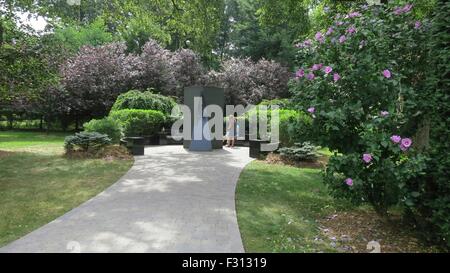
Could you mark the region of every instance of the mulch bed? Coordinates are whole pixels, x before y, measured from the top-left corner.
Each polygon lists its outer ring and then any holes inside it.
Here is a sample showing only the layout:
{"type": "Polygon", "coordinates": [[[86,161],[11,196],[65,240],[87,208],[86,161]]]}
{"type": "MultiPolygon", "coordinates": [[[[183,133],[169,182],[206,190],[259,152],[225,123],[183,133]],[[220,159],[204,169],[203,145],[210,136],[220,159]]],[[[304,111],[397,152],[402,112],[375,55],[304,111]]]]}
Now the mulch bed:
{"type": "Polygon", "coordinates": [[[11,152],[1,151],[0,152],[0,158],[5,157],[6,157],[12,154],[11,152]]]}
{"type": "MultiPolygon", "coordinates": [[[[335,248],[340,252],[355,253],[366,253],[376,251],[375,247],[380,246],[379,251],[383,253],[428,253],[439,252],[438,248],[434,246],[427,246],[414,236],[413,232],[404,228],[408,226],[402,222],[399,217],[391,219],[388,223],[371,210],[365,210],[363,211],[355,211],[338,213],[319,220],[322,237],[330,241],[330,245],[335,248]],[[367,246],[370,242],[374,247],[367,246]]],[[[315,239],[322,240],[320,237],[315,239]]]]}
{"type": "Polygon", "coordinates": [[[273,153],[269,153],[266,158],[265,161],[270,164],[280,164],[292,166],[302,168],[322,168],[326,165],[328,161],[328,157],[326,156],[319,156],[318,160],[314,161],[304,161],[300,162],[287,159],[280,156],[280,154],[273,153]]]}
{"type": "Polygon", "coordinates": [[[110,145],[100,149],[99,151],[89,152],[78,150],[69,152],[64,155],[67,157],[73,159],[103,159],[108,161],[119,160],[131,160],[134,158],[125,147],[116,145],[110,145]]]}

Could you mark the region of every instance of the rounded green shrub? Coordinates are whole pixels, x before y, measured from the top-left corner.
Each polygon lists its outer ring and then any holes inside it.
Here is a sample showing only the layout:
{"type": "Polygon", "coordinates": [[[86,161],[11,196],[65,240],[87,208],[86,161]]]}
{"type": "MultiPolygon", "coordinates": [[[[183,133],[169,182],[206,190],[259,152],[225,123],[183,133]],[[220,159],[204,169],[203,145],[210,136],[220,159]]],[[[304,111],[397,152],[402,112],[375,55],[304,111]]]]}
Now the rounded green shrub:
{"type": "MultiPolygon", "coordinates": [[[[281,147],[289,147],[293,145],[297,142],[302,142],[305,140],[305,136],[308,132],[312,123],[311,117],[303,112],[295,110],[279,109],[279,139],[281,147]]],[[[258,114],[258,122],[262,121],[267,120],[268,131],[270,131],[271,118],[273,110],[263,110],[255,108],[245,113],[246,127],[246,131],[249,132],[249,127],[250,115],[254,114],[258,114]]]]}
{"type": "Polygon", "coordinates": [[[129,137],[138,136],[144,136],[153,135],[160,131],[164,124],[166,120],[164,114],[160,111],[152,110],[130,109],[123,109],[125,110],[112,111],[109,116],[120,124],[123,129],[124,134],[129,137]]]}
{"type": "Polygon", "coordinates": [[[118,121],[109,117],[106,117],[102,119],[93,119],[83,125],[85,131],[88,132],[97,132],[102,134],[106,134],[112,141],[112,143],[119,143],[121,136],[122,138],[122,133],[120,125],[118,121]]]}
{"type": "Polygon", "coordinates": [[[129,109],[154,110],[162,112],[168,118],[171,114],[172,109],[176,106],[176,102],[173,98],[153,93],[151,90],[142,92],[137,90],[132,90],[120,95],[119,95],[111,110],[112,112],[120,110],[129,109]]]}
{"type": "Polygon", "coordinates": [[[76,151],[90,152],[97,151],[101,148],[107,145],[111,144],[111,139],[107,135],[96,132],[81,132],[74,135],[66,137],[64,146],[66,153],[70,153],[76,151]]]}
{"type": "Polygon", "coordinates": [[[280,99],[264,100],[258,105],[265,105],[269,107],[273,105],[277,105],[279,108],[280,109],[294,109],[295,107],[295,106],[290,99],[284,98],[285,99],[280,99]]]}
{"type": "Polygon", "coordinates": [[[317,153],[318,147],[317,147],[313,145],[309,142],[305,142],[301,143],[296,143],[291,147],[286,147],[280,148],[278,152],[279,152],[281,156],[290,160],[297,161],[314,161],[318,158],[318,154],[317,153]]]}

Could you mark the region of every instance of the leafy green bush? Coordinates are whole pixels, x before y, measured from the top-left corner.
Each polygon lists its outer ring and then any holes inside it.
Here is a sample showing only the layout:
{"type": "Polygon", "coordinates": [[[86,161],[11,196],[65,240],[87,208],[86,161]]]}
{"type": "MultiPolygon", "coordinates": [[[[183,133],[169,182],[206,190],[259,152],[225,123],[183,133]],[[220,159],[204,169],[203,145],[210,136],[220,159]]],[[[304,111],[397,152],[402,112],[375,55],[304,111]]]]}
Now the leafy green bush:
{"type": "Polygon", "coordinates": [[[111,143],[111,139],[107,135],[94,132],[81,132],[71,136],[65,137],[65,145],[64,145],[66,153],[70,153],[75,151],[90,152],[98,151],[101,148],[111,143]]]}
{"type": "Polygon", "coordinates": [[[83,125],[85,131],[88,132],[97,132],[102,134],[106,134],[110,139],[111,137],[112,143],[118,144],[122,136],[122,132],[120,126],[120,124],[115,120],[109,117],[105,117],[105,118],[97,120],[98,119],[93,119],[83,125]]]}
{"type": "Polygon", "coordinates": [[[131,90],[119,96],[113,106],[111,111],[115,111],[127,109],[132,109],[151,110],[160,111],[167,117],[171,115],[172,108],[176,106],[176,102],[173,98],[154,93],[151,91],[147,91],[143,92],[135,90],[131,90]]]}
{"type": "Polygon", "coordinates": [[[110,115],[111,118],[119,122],[119,123],[123,129],[124,134],[129,137],[138,136],[142,136],[153,135],[160,131],[164,124],[166,119],[163,113],[159,111],[153,110],[127,109],[123,109],[125,110],[120,110],[111,112],[110,115]]]}
{"type": "Polygon", "coordinates": [[[290,99],[274,99],[270,100],[264,100],[260,103],[257,105],[263,105],[267,106],[276,105],[280,108],[278,109],[286,109],[291,110],[295,108],[295,106],[290,99]]]}
{"type": "MultiPolygon", "coordinates": [[[[296,142],[301,142],[305,139],[304,135],[309,131],[312,121],[311,117],[300,111],[283,109],[279,109],[279,139],[281,147],[287,147],[291,146],[296,142]]],[[[268,131],[270,131],[271,127],[271,119],[273,110],[261,110],[256,108],[247,112],[244,117],[246,122],[246,131],[249,132],[249,127],[250,115],[256,114],[262,121],[260,122],[267,121],[268,131]]]]}
{"type": "Polygon", "coordinates": [[[351,200],[356,204],[368,201],[380,215],[387,216],[388,208],[399,203],[407,207],[412,206],[414,200],[405,193],[406,186],[419,178],[426,166],[426,157],[415,152],[410,138],[390,134],[392,117],[375,117],[372,123],[368,123],[365,130],[361,133],[360,143],[366,148],[361,152],[347,153],[340,156],[331,156],[324,174],[324,182],[328,185],[334,196],[351,200]]]}
{"type": "Polygon", "coordinates": [[[449,132],[448,121],[449,105],[448,95],[449,81],[444,79],[448,73],[448,52],[449,4],[438,0],[435,17],[431,22],[427,16],[419,18],[414,15],[414,6],[410,4],[398,6],[389,5],[356,7],[347,15],[335,14],[333,24],[324,32],[319,32],[298,45],[299,68],[294,79],[290,83],[290,90],[299,109],[307,110],[313,119],[311,134],[315,143],[338,151],[343,156],[333,156],[328,163],[324,181],[336,197],[350,199],[356,202],[369,202],[379,214],[386,216],[390,205],[401,205],[406,215],[412,215],[417,223],[426,223],[422,230],[431,232],[433,236],[450,247],[450,187],[448,181],[449,162],[447,153],[449,132]]]}
{"type": "Polygon", "coordinates": [[[317,159],[317,153],[318,147],[317,147],[313,145],[309,142],[304,142],[302,143],[296,143],[291,147],[285,147],[281,148],[278,150],[281,156],[294,161],[313,161],[317,159]]]}
{"type": "MultiPolygon", "coordinates": [[[[449,124],[450,102],[449,97],[450,83],[448,75],[450,68],[450,46],[448,42],[450,30],[450,1],[438,0],[433,14],[428,47],[431,53],[431,65],[428,65],[427,78],[428,88],[421,91],[421,97],[418,101],[421,111],[426,117],[422,129],[429,129],[429,144],[423,152],[428,158],[426,168],[421,176],[408,184],[404,190],[406,198],[412,203],[408,208],[407,214],[423,232],[427,239],[440,243],[450,249],[450,185],[449,180],[450,158],[448,154],[450,147],[450,128],[449,124]]],[[[417,134],[417,139],[427,139],[427,130],[421,130],[425,134],[417,134]]]]}

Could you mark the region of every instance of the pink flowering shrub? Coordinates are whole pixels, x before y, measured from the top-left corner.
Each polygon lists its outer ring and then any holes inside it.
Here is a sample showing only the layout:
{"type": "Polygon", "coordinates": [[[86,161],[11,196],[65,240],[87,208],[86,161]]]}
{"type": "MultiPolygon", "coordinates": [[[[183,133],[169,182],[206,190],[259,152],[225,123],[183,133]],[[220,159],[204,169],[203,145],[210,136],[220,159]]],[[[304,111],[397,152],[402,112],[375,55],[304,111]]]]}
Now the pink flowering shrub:
{"type": "Polygon", "coordinates": [[[407,194],[404,190],[407,185],[422,174],[426,166],[426,157],[422,155],[415,153],[412,147],[412,140],[408,137],[404,137],[392,135],[391,131],[397,130],[391,125],[397,122],[393,117],[381,116],[373,116],[371,122],[367,123],[361,132],[359,142],[362,150],[350,152],[339,156],[332,156],[324,173],[325,180],[336,197],[349,199],[357,204],[365,202],[370,203],[379,214],[386,216],[388,208],[401,202],[410,203],[412,200],[407,199],[407,194]],[[352,178],[352,186],[348,185],[346,178],[352,178]]]}
{"type": "Polygon", "coordinates": [[[425,167],[425,157],[415,153],[413,136],[417,127],[417,121],[414,115],[419,103],[420,92],[425,86],[424,73],[428,58],[427,43],[429,24],[428,20],[421,20],[420,27],[412,13],[413,6],[408,5],[400,7],[378,6],[355,8],[348,14],[336,14],[334,23],[304,42],[299,43],[298,52],[298,68],[289,85],[294,99],[300,109],[309,112],[313,118],[313,124],[309,136],[316,144],[336,150],[343,155],[332,156],[324,174],[326,183],[335,196],[351,199],[356,203],[365,202],[371,203],[378,213],[385,215],[391,205],[402,204],[406,206],[412,202],[410,193],[404,191],[405,186],[422,174],[425,167]]]}

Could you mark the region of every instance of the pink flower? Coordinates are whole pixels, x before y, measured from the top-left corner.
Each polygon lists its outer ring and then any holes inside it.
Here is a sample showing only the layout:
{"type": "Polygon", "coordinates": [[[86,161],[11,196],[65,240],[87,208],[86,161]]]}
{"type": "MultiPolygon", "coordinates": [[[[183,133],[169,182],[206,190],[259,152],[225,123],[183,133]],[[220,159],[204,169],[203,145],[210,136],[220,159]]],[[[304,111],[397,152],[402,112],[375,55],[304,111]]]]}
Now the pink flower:
{"type": "Polygon", "coordinates": [[[402,151],[407,151],[408,149],[408,148],[402,145],[399,146],[402,151]]]}
{"type": "Polygon", "coordinates": [[[315,107],[311,107],[307,109],[308,112],[312,114],[313,113],[315,113],[315,107]]]}
{"type": "Polygon", "coordinates": [[[302,78],[304,75],[304,70],[303,69],[299,69],[296,73],[296,78],[302,78]]]}
{"type": "Polygon", "coordinates": [[[309,80],[314,80],[315,76],[313,73],[310,73],[305,77],[309,80]]]}
{"type": "Polygon", "coordinates": [[[341,78],[339,74],[338,73],[334,73],[333,78],[334,82],[336,82],[341,78]]]}
{"type": "Polygon", "coordinates": [[[381,111],[380,114],[383,118],[384,117],[390,114],[389,113],[388,111],[381,111]]]}
{"type": "Polygon", "coordinates": [[[306,40],[301,43],[299,43],[295,46],[299,48],[303,48],[310,47],[312,45],[312,41],[309,39],[306,40]]]}
{"type": "Polygon", "coordinates": [[[338,26],[340,26],[344,24],[342,21],[337,21],[336,24],[338,26]]]}
{"type": "Polygon", "coordinates": [[[333,69],[332,68],[331,66],[327,66],[324,68],[324,72],[327,74],[331,73],[333,69]]]}
{"type": "Polygon", "coordinates": [[[345,183],[349,186],[353,186],[353,180],[351,178],[347,178],[346,180],[345,178],[345,183]]]}
{"type": "Polygon", "coordinates": [[[348,14],[348,17],[351,18],[356,17],[360,17],[361,15],[361,13],[357,12],[352,12],[348,14]]]}
{"type": "Polygon", "coordinates": [[[315,71],[321,69],[323,66],[323,64],[319,63],[321,64],[314,64],[311,69],[313,71],[315,71]]]}
{"type": "Polygon", "coordinates": [[[327,36],[333,33],[333,28],[331,27],[329,27],[326,33],[327,36]]]}
{"type": "Polygon", "coordinates": [[[412,4],[408,4],[403,7],[396,7],[394,8],[394,12],[392,12],[396,15],[400,15],[400,14],[409,12],[412,8],[413,6],[412,4]]]}
{"type": "Polygon", "coordinates": [[[321,43],[325,42],[324,41],[324,38],[321,32],[317,32],[315,35],[316,40],[320,42],[321,43]]]}
{"type": "Polygon", "coordinates": [[[365,163],[369,163],[371,162],[373,158],[371,154],[366,153],[364,154],[363,155],[363,160],[365,163]]]}
{"type": "Polygon", "coordinates": [[[405,138],[401,140],[401,146],[405,146],[403,147],[408,148],[412,145],[412,140],[409,138],[405,138]]]}
{"type": "Polygon", "coordinates": [[[353,26],[349,27],[346,31],[347,33],[352,34],[356,32],[356,28],[353,26]]]}
{"type": "Polygon", "coordinates": [[[385,78],[391,78],[391,72],[387,69],[385,69],[382,73],[385,78]]]}
{"type": "Polygon", "coordinates": [[[393,143],[400,143],[401,139],[401,137],[397,135],[392,135],[394,136],[390,136],[392,137],[390,138],[393,143]]]}
{"type": "Polygon", "coordinates": [[[421,22],[420,21],[416,21],[415,24],[414,28],[416,29],[420,29],[421,25],[421,22]]]}
{"type": "Polygon", "coordinates": [[[402,8],[400,7],[395,7],[393,13],[396,15],[398,15],[402,13],[402,8]]]}
{"type": "Polygon", "coordinates": [[[340,36],[339,41],[340,43],[344,43],[346,41],[346,37],[347,36],[344,35],[340,36]]]}
{"type": "Polygon", "coordinates": [[[403,7],[403,12],[406,12],[404,13],[408,12],[412,9],[413,5],[412,4],[408,4],[403,7]]]}

